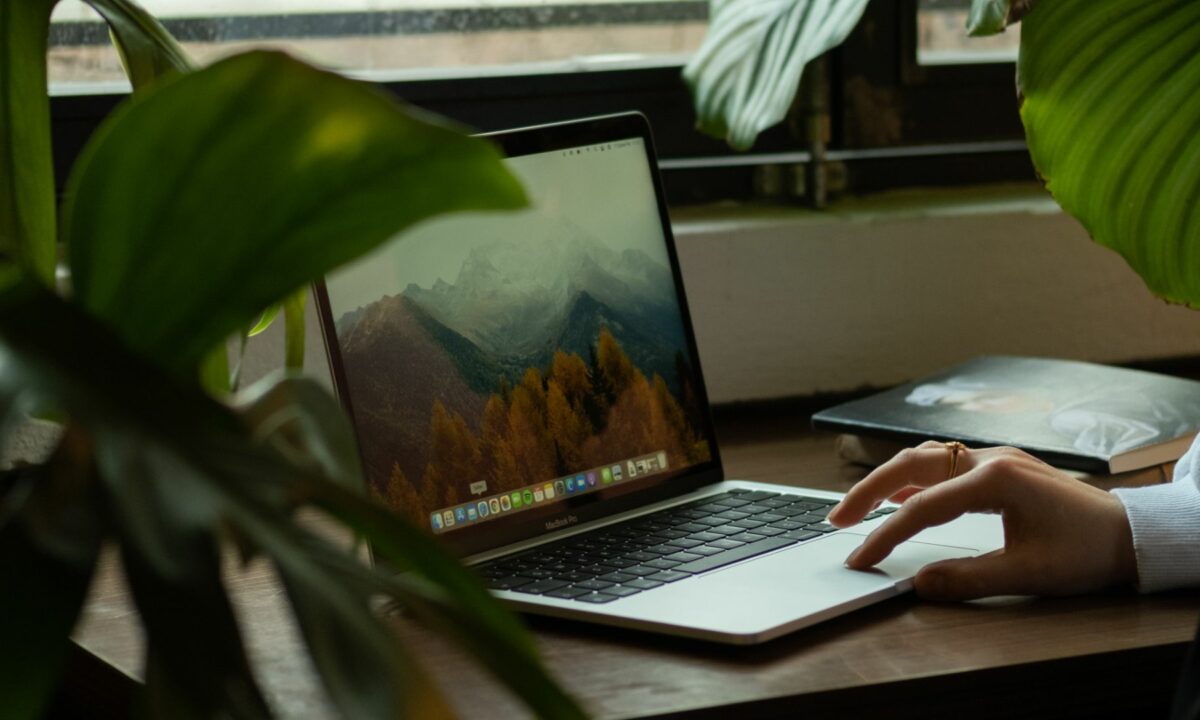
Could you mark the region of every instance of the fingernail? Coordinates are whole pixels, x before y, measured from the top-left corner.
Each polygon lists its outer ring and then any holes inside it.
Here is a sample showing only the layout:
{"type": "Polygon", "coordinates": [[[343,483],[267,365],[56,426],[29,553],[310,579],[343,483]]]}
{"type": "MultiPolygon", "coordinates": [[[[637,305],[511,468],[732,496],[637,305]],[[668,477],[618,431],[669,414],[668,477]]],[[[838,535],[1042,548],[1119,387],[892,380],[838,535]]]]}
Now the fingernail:
{"type": "Polygon", "coordinates": [[[861,546],[850,553],[845,559],[844,564],[852,567],[854,562],[861,552],[862,549],[861,546]]]}

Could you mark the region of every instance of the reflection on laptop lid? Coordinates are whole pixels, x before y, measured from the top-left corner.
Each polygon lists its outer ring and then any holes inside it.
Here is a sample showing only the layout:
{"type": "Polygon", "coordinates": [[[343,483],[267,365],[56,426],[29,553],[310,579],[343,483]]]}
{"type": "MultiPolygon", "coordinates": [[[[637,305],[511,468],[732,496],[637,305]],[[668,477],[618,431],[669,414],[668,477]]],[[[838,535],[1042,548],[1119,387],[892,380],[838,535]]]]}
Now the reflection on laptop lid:
{"type": "Polygon", "coordinates": [[[502,136],[508,167],[525,183],[532,206],[519,212],[460,214],[421,224],[369,256],[327,278],[322,310],[339,393],[351,410],[371,494],[414,522],[473,551],[572,522],[579,510],[718,465],[687,314],[676,291],[678,271],[655,178],[647,128],[639,115],[591,124],[502,136]]]}

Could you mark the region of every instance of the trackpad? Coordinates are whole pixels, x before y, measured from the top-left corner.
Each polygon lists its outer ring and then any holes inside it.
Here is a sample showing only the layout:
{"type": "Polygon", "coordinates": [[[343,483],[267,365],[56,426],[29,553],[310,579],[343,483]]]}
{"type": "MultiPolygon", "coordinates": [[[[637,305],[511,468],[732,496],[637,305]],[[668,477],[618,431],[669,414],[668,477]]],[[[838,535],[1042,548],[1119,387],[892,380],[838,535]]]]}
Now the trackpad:
{"type": "Polygon", "coordinates": [[[925,543],[910,540],[896,547],[890,555],[871,569],[862,572],[881,572],[894,579],[898,588],[909,590],[912,586],[912,579],[921,568],[931,563],[946,559],[972,557],[979,555],[978,550],[925,543]]]}

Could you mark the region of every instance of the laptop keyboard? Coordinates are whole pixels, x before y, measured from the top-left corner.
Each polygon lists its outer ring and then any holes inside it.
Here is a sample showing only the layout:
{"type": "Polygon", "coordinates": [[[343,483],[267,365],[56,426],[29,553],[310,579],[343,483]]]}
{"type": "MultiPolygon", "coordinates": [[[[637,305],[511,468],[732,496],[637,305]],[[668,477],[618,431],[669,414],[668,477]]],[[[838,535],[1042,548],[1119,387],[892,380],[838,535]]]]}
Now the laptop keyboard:
{"type": "MultiPolygon", "coordinates": [[[[825,522],[825,515],[838,501],[799,495],[742,489],[711,496],[551,543],[514,557],[501,558],[475,567],[490,588],[596,604],[608,603],[781,548],[818,538],[837,529],[825,522]]],[[[868,521],[894,511],[895,507],[882,507],[866,516],[868,521]]]]}

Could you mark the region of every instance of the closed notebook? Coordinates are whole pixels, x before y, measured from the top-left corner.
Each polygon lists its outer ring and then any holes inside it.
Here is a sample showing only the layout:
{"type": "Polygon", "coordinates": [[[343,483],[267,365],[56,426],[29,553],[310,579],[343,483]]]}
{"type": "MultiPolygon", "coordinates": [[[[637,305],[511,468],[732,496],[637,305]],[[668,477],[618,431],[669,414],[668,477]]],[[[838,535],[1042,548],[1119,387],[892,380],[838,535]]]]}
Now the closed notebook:
{"type": "Polygon", "coordinates": [[[914,444],[927,440],[958,440],[972,447],[1006,445],[1020,448],[1056,466],[1094,473],[1121,473],[1171,462],[1181,457],[1200,428],[1200,382],[1140,371],[1075,361],[1007,356],[986,356],[964,363],[932,376],[816,413],[812,423],[817,428],[914,444]]]}

